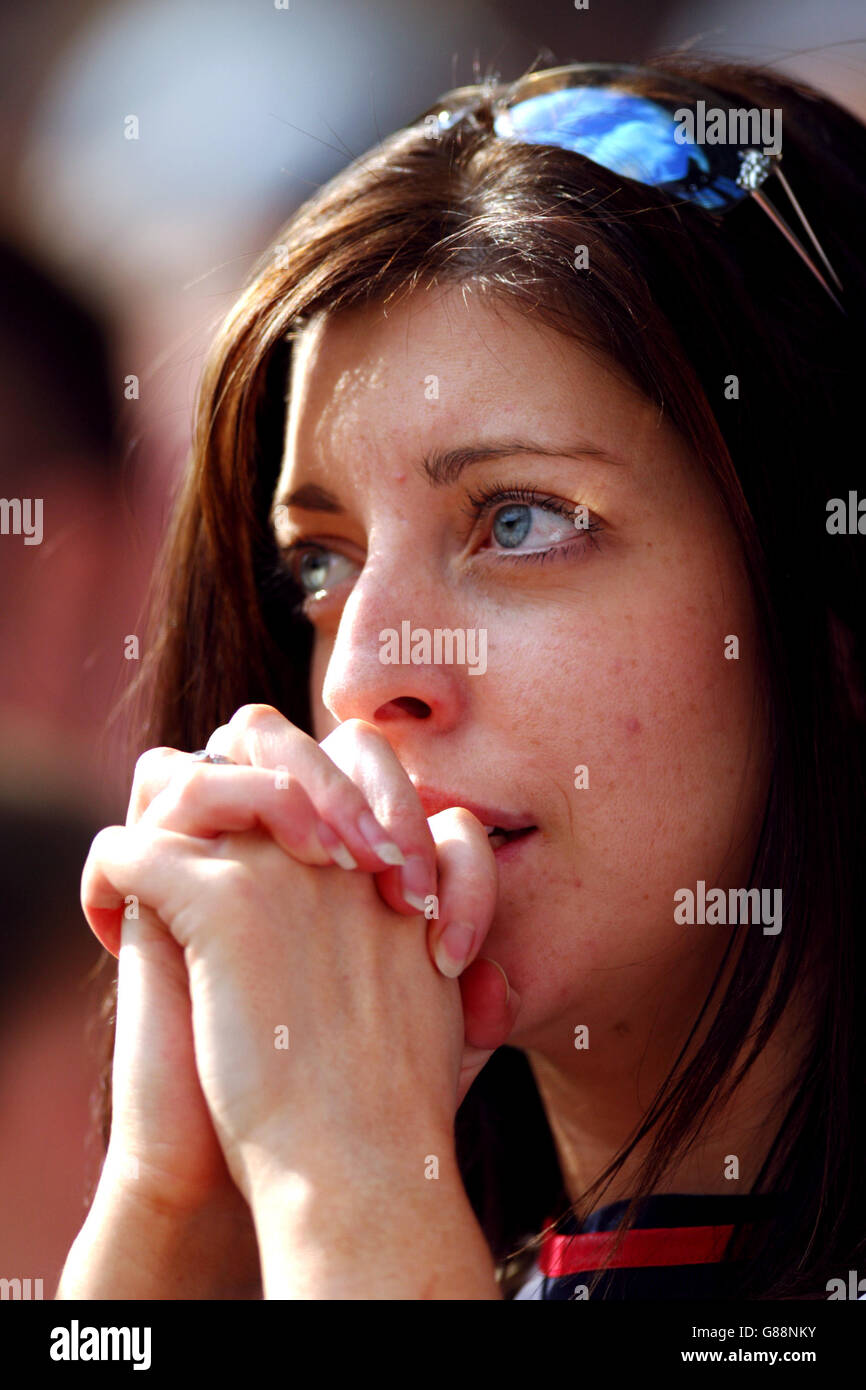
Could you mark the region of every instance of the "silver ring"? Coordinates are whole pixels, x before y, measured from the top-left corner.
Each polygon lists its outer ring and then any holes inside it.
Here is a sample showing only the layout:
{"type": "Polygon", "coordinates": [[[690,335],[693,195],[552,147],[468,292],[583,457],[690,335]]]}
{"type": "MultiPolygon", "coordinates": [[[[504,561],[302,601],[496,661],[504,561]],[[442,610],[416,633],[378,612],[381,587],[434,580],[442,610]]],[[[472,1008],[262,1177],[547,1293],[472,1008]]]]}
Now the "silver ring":
{"type": "Polygon", "coordinates": [[[202,749],[195,752],[191,755],[192,760],[212,764],[228,764],[235,765],[231,758],[218,754],[212,754],[206,749],[202,749]]]}

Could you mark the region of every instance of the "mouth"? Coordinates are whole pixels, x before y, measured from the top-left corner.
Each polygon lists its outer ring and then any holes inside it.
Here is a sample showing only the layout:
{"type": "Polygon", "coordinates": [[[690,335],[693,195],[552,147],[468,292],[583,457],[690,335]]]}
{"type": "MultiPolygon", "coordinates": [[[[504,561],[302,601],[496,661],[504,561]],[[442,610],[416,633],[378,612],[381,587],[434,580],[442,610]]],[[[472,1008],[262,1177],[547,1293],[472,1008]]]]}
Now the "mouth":
{"type": "Polygon", "coordinates": [[[537,827],[533,826],[527,826],[513,830],[507,830],[497,826],[485,826],[489,842],[494,852],[503,846],[514,841],[525,837],[534,832],[537,827]]]}
{"type": "Polygon", "coordinates": [[[530,820],[530,814],[525,812],[514,812],[490,803],[485,804],[468,799],[458,791],[431,787],[413,781],[426,815],[430,817],[453,806],[462,807],[475,816],[487,833],[489,842],[498,862],[506,862],[519,853],[521,843],[538,830],[538,826],[530,820]]]}

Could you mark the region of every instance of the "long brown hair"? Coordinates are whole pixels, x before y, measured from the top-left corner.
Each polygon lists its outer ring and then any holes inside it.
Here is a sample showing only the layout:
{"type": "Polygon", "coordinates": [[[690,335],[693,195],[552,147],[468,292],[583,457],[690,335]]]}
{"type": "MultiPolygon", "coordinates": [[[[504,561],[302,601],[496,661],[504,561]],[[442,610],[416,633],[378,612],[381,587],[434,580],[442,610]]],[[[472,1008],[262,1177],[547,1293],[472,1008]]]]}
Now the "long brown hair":
{"type": "MultiPolygon", "coordinates": [[[[731,949],[739,952],[726,989],[712,991],[680,1056],[637,1132],[580,1203],[584,1210],[640,1140],[650,1141],[634,1194],[648,1192],[740,1076],[733,1069],[746,1044],[757,1057],[798,985],[808,984],[813,1028],[809,1056],[755,1190],[786,1192],[791,1216],[770,1235],[741,1232],[736,1253],[745,1260],[741,1296],[817,1297],[828,1279],[854,1264],[866,1233],[863,952],[864,794],[863,656],[866,633],[862,550],[857,537],[826,534],[826,502],[853,484],[846,457],[855,429],[865,279],[854,248],[865,220],[866,133],[860,123],[826,97],[764,70],[676,56],[654,64],[756,107],[783,108],[786,173],[845,287],[843,317],[757,206],[744,205],[718,225],[699,209],[630,183],[566,151],[503,142],[491,133],[489,103],[479,97],[474,116],[432,140],[422,124],[394,134],[323,187],[278,233],[215,341],[199,385],[193,447],[158,571],[153,626],[143,664],[138,749],[159,743],[194,750],[244,702],[268,701],[309,732],[309,625],[295,611],[300,595],[280,564],[269,514],[280,464],[292,331],[314,312],[395,299],[416,289],[469,280],[614,361],[681,432],[713,479],[741,540],[761,631],[771,730],[772,780],[752,883],[782,887],[787,914],[779,937],[732,933],[731,949]],[[586,244],[592,273],[574,273],[574,247],[586,244]],[[725,378],[739,375],[739,400],[725,398],[725,378]]],[[[503,1047],[480,1075],[457,1115],[458,1155],[469,1194],[497,1261],[513,1275],[509,1258],[564,1200],[544,1111],[522,1052],[503,1047]]]]}

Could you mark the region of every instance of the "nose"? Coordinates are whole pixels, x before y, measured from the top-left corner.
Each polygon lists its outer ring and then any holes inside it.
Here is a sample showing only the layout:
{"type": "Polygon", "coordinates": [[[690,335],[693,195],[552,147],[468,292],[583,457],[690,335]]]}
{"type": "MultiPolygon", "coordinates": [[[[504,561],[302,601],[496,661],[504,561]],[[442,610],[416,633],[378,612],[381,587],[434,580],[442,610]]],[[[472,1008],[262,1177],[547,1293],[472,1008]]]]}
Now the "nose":
{"type": "Polygon", "coordinates": [[[321,698],[327,710],[340,723],[352,717],[392,727],[424,720],[430,732],[445,733],[457,725],[465,709],[469,692],[469,668],[443,658],[455,653],[440,636],[437,648],[436,632],[454,632],[460,615],[441,579],[405,554],[401,562],[368,559],[343,609],[323,677],[321,698]]]}

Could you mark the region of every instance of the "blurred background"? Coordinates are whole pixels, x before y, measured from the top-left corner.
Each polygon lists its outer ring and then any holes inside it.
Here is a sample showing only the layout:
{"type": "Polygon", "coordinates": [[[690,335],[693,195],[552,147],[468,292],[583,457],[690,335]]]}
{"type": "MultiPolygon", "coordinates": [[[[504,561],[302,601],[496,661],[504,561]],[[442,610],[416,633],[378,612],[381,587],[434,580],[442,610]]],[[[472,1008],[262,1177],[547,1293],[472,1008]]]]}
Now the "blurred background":
{"type": "Polygon", "coordinates": [[[96,829],[123,820],[132,768],[121,720],[111,716],[138,668],[131,637],[141,636],[142,602],[175,482],[186,458],[195,389],[207,344],[275,230],[321,182],[434,101],[441,92],[491,73],[509,80],[529,66],[609,59],[636,62],[659,50],[685,46],[765,63],[806,79],[866,119],[866,17],[860,0],[543,0],[173,0],[38,0],[4,10],[0,23],[0,294],[0,498],[42,500],[42,540],[9,523],[0,542],[0,1278],[42,1278],[45,1297],[52,1298],[65,1254],[82,1220],[101,1154],[88,1113],[96,1072],[92,1028],[99,991],[90,976],[100,953],[77,902],[81,868],[96,829]]]}

